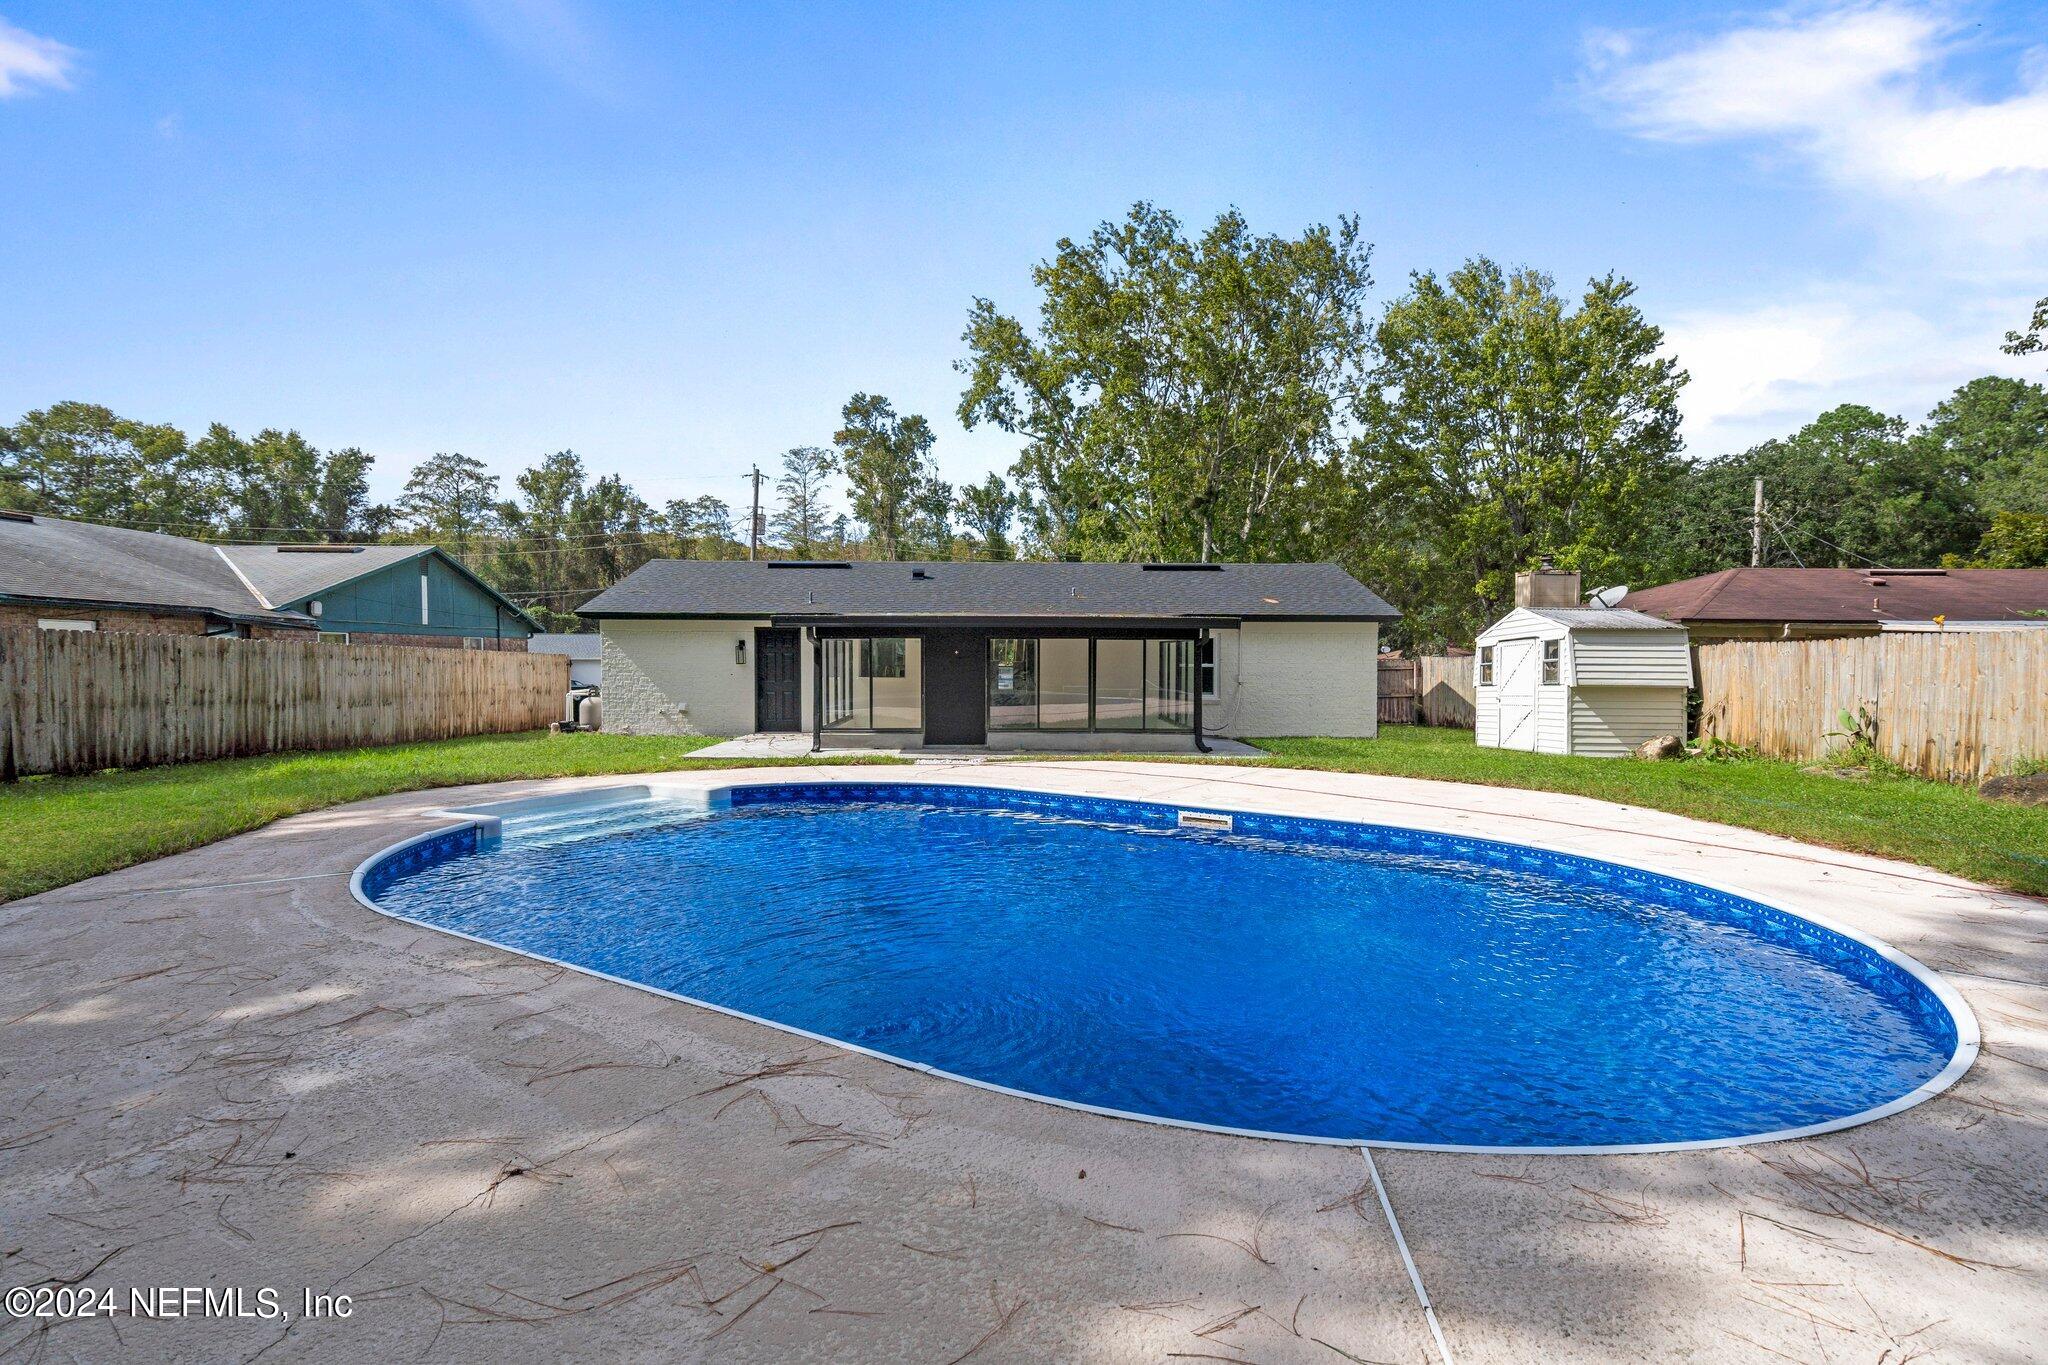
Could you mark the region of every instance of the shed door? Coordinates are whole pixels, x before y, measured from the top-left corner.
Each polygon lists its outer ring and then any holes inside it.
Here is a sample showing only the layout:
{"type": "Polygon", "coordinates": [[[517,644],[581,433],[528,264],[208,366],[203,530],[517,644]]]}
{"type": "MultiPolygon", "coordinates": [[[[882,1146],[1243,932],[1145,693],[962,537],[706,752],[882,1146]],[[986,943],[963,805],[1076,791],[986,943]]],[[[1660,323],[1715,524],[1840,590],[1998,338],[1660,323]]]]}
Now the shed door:
{"type": "Polygon", "coordinates": [[[1531,751],[1536,748],[1539,644],[1535,639],[1502,641],[1497,647],[1498,747],[1531,751]]]}

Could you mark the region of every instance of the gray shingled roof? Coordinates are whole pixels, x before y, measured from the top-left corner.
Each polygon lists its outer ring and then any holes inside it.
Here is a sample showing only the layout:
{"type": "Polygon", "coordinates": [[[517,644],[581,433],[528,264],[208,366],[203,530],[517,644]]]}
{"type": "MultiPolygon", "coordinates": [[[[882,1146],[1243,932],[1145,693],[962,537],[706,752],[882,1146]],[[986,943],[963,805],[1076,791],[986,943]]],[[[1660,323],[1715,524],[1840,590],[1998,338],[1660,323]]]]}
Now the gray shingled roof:
{"type": "Polygon", "coordinates": [[[1232,564],[1197,568],[1116,563],[1014,562],[856,562],[844,564],[662,560],[648,563],[583,606],[578,614],[587,617],[756,617],[1165,618],[1188,617],[1393,621],[1398,611],[1334,564],[1232,564]]]}
{"type": "Polygon", "coordinates": [[[602,661],[602,639],[597,633],[540,633],[528,637],[528,651],[532,653],[558,654],[580,661],[602,661]]]}
{"type": "Polygon", "coordinates": [[[180,537],[37,515],[29,522],[0,517],[0,595],[47,601],[137,606],[184,612],[204,612],[227,618],[312,626],[309,616],[266,610],[212,546],[180,537]]]}
{"type": "Polygon", "coordinates": [[[1572,628],[1627,630],[1680,630],[1684,628],[1671,622],[1636,611],[1620,608],[1596,608],[1526,608],[1530,613],[1572,628]]]}
{"type": "Polygon", "coordinates": [[[277,606],[297,601],[382,568],[430,553],[432,547],[415,545],[360,545],[308,548],[267,545],[232,545],[217,547],[268,606],[277,606]]]}

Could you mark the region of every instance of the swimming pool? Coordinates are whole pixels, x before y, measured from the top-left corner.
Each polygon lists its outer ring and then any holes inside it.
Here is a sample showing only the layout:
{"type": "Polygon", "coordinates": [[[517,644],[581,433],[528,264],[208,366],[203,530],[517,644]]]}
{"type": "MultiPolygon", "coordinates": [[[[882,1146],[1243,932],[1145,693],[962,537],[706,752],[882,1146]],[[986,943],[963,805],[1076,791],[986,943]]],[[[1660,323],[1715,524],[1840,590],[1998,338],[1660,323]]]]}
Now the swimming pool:
{"type": "Polygon", "coordinates": [[[1728,1142],[1841,1126],[1913,1103],[1952,1081],[1974,1053],[1974,1024],[1940,980],[1881,945],[1726,892],[1637,869],[1510,844],[1391,827],[948,784],[838,782],[734,786],[708,801],[580,798],[562,807],[520,807],[386,850],[357,872],[357,894],[384,912],[973,1082],[1089,1109],[1182,1124],[1313,1141],[1525,1150],[1631,1148],[1728,1142]]]}

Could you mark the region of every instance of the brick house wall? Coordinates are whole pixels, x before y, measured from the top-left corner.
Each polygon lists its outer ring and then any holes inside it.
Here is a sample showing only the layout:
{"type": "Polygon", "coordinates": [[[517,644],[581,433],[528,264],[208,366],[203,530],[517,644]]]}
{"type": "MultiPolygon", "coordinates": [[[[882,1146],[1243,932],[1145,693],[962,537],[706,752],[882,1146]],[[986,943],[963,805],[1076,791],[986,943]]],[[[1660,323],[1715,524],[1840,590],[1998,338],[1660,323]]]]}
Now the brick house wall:
{"type": "Polygon", "coordinates": [[[41,620],[92,620],[102,632],[161,635],[200,635],[206,633],[207,619],[197,615],[129,609],[38,606],[0,604],[0,627],[36,628],[41,620]]]}

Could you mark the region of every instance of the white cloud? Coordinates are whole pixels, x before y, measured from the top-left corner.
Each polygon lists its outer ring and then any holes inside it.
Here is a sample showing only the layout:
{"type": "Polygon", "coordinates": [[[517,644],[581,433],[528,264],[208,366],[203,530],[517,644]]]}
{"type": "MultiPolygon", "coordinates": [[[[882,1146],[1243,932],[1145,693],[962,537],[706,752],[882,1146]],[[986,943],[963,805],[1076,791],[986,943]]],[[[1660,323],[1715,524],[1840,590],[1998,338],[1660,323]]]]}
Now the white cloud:
{"type": "Polygon", "coordinates": [[[39,86],[60,89],[70,88],[69,74],[77,53],[63,44],[22,30],[0,19],[0,99],[19,97],[39,86]]]}
{"type": "Polygon", "coordinates": [[[2009,93],[1975,97],[1947,77],[1963,41],[1952,10],[1892,1],[1803,7],[1686,42],[1602,32],[1588,39],[1585,79],[1591,94],[1631,134],[1659,143],[1735,143],[1810,171],[1836,208],[1871,227],[1869,239],[1847,236],[1840,268],[1824,276],[1676,314],[1666,328],[1673,350],[1694,378],[1684,398],[1689,445],[1697,454],[1715,454],[1791,430],[1836,403],[1855,401],[1915,419],[1957,384],[1985,372],[2031,373],[1996,351],[2002,332],[2022,321],[2040,289],[2041,245],[2048,242],[2048,63],[2039,49],[2020,64],[2009,93]]]}
{"type": "Polygon", "coordinates": [[[1664,321],[1668,344],[1693,378],[1682,395],[1688,445],[1695,455],[1717,455],[1790,433],[1830,407],[1855,401],[1914,421],[1960,384],[1985,373],[2000,372],[2038,378],[2040,369],[1996,352],[2002,332],[2024,319],[2032,302],[2023,290],[1949,289],[1936,282],[1924,295],[1870,284],[1814,283],[1791,298],[1677,312],[1664,321]]]}
{"type": "Polygon", "coordinates": [[[1588,72],[1594,92],[1632,132],[1673,142],[1743,139],[1775,146],[1798,156],[1838,187],[1941,207],[1976,217],[1987,207],[1986,195],[1956,193],[1971,187],[2005,189],[1995,200],[2013,218],[1992,231],[2019,227],[2022,238],[2048,232],[2048,71],[2038,62],[2024,64],[2016,91],[2001,98],[1973,99],[1940,79],[1958,44],[1954,27],[1940,12],[1893,2],[1788,13],[1688,45],[1647,53],[1638,38],[1600,33],[1589,45],[1588,72]]]}

